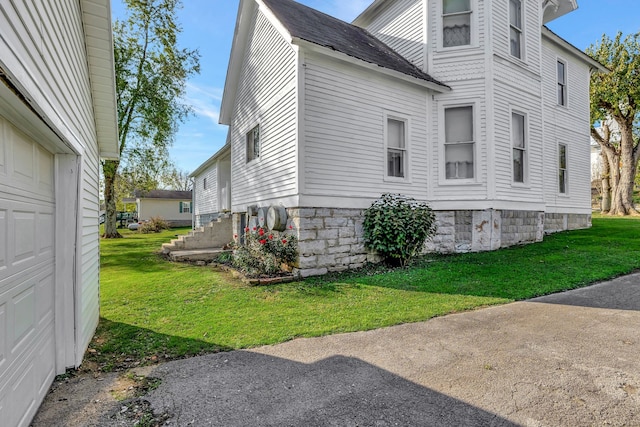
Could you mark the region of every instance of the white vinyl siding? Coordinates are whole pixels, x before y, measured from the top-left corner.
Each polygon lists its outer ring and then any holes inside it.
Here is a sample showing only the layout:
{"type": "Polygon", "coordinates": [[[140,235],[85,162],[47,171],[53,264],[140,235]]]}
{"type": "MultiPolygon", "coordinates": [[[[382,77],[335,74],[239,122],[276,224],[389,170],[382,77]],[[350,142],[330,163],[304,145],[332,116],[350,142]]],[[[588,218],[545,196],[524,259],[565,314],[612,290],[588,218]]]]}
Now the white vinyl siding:
{"type": "Polygon", "coordinates": [[[218,175],[218,163],[216,162],[194,179],[194,192],[196,195],[195,199],[194,212],[196,216],[218,213],[218,201],[216,195],[218,183],[217,181],[218,175]],[[206,179],[206,187],[205,189],[204,182],[206,179]]]}
{"type": "Polygon", "coordinates": [[[506,58],[519,67],[529,73],[539,74],[540,68],[539,60],[540,50],[540,29],[541,9],[537,3],[519,0],[496,0],[491,3],[491,19],[493,26],[492,36],[493,40],[493,52],[497,57],[506,58]],[[519,8],[513,2],[520,3],[519,8]],[[518,20],[518,8],[520,11],[518,20]]]}
{"type": "Polygon", "coordinates": [[[589,96],[590,71],[587,65],[580,62],[543,37],[542,75],[543,79],[544,125],[545,202],[549,211],[554,212],[591,213],[590,171],[589,96]],[[567,146],[567,192],[563,194],[559,192],[560,187],[558,167],[559,157],[559,143],[567,146]],[[558,104],[558,62],[566,63],[566,91],[571,98],[566,107],[558,104]]]}
{"type": "Polygon", "coordinates": [[[231,123],[231,166],[233,187],[232,198],[232,210],[235,212],[247,210],[245,206],[296,194],[298,188],[297,175],[297,124],[297,94],[296,85],[297,79],[296,52],[261,12],[256,10],[251,18],[255,22],[249,35],[231,123]],[[260,126],[260,155],[258,159],[247,163],[246,148],[246,135],[258,122],[260,126]]]}
{"type": "Polygon", "coordinates": [[[419,68],[425,69],[425,47],[424,43],[427,27],[424,21],[424,2],[421,0],[401,0],[395,2],[390,6],[383,10],[372,22],[367,25],[366,29],[378,38],[419,68]]]}
{"type": "Polygon", "coordinates": [[[421,199],[426,199],[428,166],[427,137],[427,107],[428,92],[420,88],[316,54],[307,54],[305,58],[305,107],[304,146],[305,198],[301,203],[317,201],[322,197],[321,206],[331,206],[331,198],[350,198],[353,207],[360,199],[370,201],[385,192],[401,193],[421,199]],[[386,158],[385,141],[385,117],[407,120],[410,128],[407,145],[411,149],[407,161],[407,169],[411,172],[410,187],[408,181],[385,179],[386,158]]]}
{"type": "Polygon", "coordinates": [[[81,156],[80,173],[80,197],[78,201],[79,241],[78,267],[76,295],[76,343],[74,360],[68,360],[64,363],[69,367],[79,364],[98,322],[99,282],[98,178],[99,174],[98,151],[95,125],[80,3],[76,0],[61,0],[53,2],[35,2],[17,1],[0,3],[0,28],[8,29],[0,40],[0,51],[12,53],[3,56],[3,62],[10,74],[21,77],[20,83],[33,103],[37,103],[43,114],[70,146],[81,156]]]}

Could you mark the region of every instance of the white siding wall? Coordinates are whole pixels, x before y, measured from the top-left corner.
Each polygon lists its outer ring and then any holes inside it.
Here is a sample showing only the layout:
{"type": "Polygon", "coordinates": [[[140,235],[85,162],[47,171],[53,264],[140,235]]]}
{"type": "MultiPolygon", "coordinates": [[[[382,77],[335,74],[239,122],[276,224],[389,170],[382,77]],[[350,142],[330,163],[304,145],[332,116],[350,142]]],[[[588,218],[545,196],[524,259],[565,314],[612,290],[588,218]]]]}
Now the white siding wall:
{"type": "Polygon", "coordinates": [[[183,200],[173,199],[139,199],[139,220],[148,220],[152,217],[160,217],[168,221],[188,221],[192,219],[192,215],[190,212],[182,213],[180,211],[180,203],[189,203],[192,201],[188,199],[183,200]]]}
{"type": "Polygon", "coordinates": [[[232,211],[237,212],[245,211],[247,205],[295,195],[298,191],[297,178],[297,129],[296,52],[261,12],[256,12],[254,18],[255,24],[249,38],[236,99],[231,127],[232,161],[232,211]],[[246,163],[246,133],[257,125],[260,125],[261,154],[258,160],[246,163]]]}
{"type": "Polygon", "coordinates": [[[307,54],[305,58],[305,86],[303,166],[305,175],[304,195],[300,205],[319,207],[337,207],[341,204],[331,197],[347,199],[350,207],[366,207],[384,192],[402,193],[420,199],[426,199],[429,171],[429,160],[427,132],[427,113],[428,93],[425,89],[382,76],[324,56],[307,54]],[[397,182],[385,179],[386,157],[384,142],[385,113],[400,118],[409,119],[408,145],[409,167],[409,181],[397,182]]]}
{"type": "Polygon", "coordinates": [[[590,213],[590,176],[589,91],[590,72],[588,66],[579,62],[571,55],[561,50],[548,41],[543,41],[543,78],[545,166],[545,200],[548,210],[552,212],[590,213]],[[560,143],[567,145],[568,177],[568,192],[562,196],[558,191],[558,147],[560,143]],[[567,64],[567,89],[568,103],[565,107],[557,105],[557,82],[556,67],[558,58],[567,64]]]}
{"type": "Polygon", "coordinates": [[[424,70],[425,64],[425,39],[426,27],[424,19],[424,0],[399,0],[394,3],[375,18],[366,28],[366,29],[418,67],[424,70]]]}
{"type": "Polygon", "coordinates": [[[496,199],[524,203],[530,203],[538,208],[543,206],[543,135],[540,64],[540,5],[536,2],[523,1],[523,25],[524,29],[523,60],[512,57],[509,50],[509,0],[495,0],[492,7],[493,37],[492,41],[493,47],[493,93],[494,153],[496,199]],[[513,111],[526,114],[527,147],[525,173],[525,184],[513,183],[511,115],[513,111]]]}
{"type": "Polygon", "coordinates": [[[218,206],[218,200],[217,193],[218,185],[217,181],[218,175],[218,162],[217,161],[199,175],[196,178],[194,182],[194,193],[196,194],[195,201],[194,212],[196,216],[216,213],[219,211],[218,206]],[[205,177],[207,181],[207,189],[204,188],[204,181],[205,177]]]}
{"type": "Polygon", "coordinates": [[[71,147],[81,156],[79,214],[80,271],[77,276],[77,285],[76,364],[80,360],[98,322],[99,260],[98,235],[98,158],[96,134],[80,6],[79,0],[66,0],[39,2],[24,0],[0,2],[0,51],[4,53],[0,58],[0,64],[11,76],[15,76],[20,89],[40,109],[41,113],[66,142],[50,149],[54,152],[68,152],[66,145],[71,147]]]}

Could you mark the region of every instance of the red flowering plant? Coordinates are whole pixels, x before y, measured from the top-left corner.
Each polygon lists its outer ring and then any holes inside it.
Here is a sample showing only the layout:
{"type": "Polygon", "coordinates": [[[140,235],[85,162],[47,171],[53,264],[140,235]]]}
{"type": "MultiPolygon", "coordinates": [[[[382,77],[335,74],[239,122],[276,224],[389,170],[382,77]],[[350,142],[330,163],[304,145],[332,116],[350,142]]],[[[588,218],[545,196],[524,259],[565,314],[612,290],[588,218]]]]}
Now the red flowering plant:
{"type": "MultiPolygon", "coordinates": [[[[261,227],[246,227],[244,231],[244,243],[240,245],[239,240],[236,235],[233,245],[234,250],[233,255],[233,265],[247,275],[253,277],[278,275],[288,271],[288,266],[296,262],[298,253],[297,248],[297,239],[295,235],[285,232],[270,231],[261,227]]],[[[292,227],[288,229],[291,231],[292,227]]]]}

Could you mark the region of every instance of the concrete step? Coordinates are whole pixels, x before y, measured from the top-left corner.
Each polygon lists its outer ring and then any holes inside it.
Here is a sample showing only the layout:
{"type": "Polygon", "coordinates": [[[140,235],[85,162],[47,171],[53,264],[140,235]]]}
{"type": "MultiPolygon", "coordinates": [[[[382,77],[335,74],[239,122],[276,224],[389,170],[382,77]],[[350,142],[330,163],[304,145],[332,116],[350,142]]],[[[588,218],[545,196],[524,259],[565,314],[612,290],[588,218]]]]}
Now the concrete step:
{"type": "Polygon", "coordinates": [[[231,252],[231,251],[220,248],[203,248],[205,249],[171,251],[169,256],[172,261],[179,262],[195,262],[199,261],[210,262],[214,261],[220,253],[231,252]]]}

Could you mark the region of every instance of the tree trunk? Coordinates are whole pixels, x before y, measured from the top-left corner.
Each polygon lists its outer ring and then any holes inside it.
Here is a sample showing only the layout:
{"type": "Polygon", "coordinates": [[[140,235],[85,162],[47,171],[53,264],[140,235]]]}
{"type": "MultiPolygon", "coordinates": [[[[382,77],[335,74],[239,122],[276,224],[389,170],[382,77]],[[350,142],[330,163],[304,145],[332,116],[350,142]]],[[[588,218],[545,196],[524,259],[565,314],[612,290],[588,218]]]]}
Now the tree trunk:
{"type": "Polygon", "coordinates": [[[117,221],[116,202],[115,185],[116,173],[120,162],[116,160],[106,160],[103,164],[103,171],[105,183],[104,195],[106,212],[105,213],[105,232],[102,238],[121,238],[121,236],[117,229],[117,221]]]}
{"type": "MultiPolygon", "coordinates": [[[[613,188],[615,189],[612,202],[612,208],[609,213],[612,215],[640,215],[640,214],[635,208],[633,201],[633,193],[635,177],[635,173],[637,169],[637,161],[634,151],[633,137],[631,128],[624,126],[620,126],[621,137],[620,146],[620,155],[616,158],[617,162],[618,180],[614,184],[613,188]]],[[[610,164],[611,168],[614,169],[614,164],[610,164]]]]}
{"type": "Polygon", "coordinates": [[[610,171],[610,166],[608,157],[605,151],[601,151],[601,156],[603,160],[603,167],[601,179],[602,185],[602,189],[601,194],[602,198],[601,203],[601,209],[602,213],[608,213],[611,208],[611,194],[610,171]]]}

